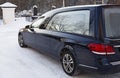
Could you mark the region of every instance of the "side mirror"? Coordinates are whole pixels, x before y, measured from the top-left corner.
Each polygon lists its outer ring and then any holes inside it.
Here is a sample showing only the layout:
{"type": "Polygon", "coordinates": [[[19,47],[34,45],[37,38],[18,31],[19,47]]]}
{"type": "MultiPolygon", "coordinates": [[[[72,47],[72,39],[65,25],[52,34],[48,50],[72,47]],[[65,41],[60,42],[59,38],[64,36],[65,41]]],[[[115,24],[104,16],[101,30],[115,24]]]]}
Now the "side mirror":
{"type": "Polygon", "coordinates": [[[25,26],[26,29],[30,28],[29,27],[29,25],[25,26]]]}

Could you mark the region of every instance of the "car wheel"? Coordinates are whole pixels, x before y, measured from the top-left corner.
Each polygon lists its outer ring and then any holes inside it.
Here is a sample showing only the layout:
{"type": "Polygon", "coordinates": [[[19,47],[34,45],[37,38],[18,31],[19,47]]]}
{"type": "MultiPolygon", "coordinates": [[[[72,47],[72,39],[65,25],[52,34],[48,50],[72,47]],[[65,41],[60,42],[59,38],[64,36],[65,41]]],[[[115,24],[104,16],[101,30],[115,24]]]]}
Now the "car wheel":
{"type": "Polygon", "coordinates": [[[21,33],[18,37],[18,42],[21,48],[22,47],[26,47],[28,46],[24,44],[24,42],[22,34],[21,33]]]}
{"type": "Polygon", "coordinates": [[[79,74],[78,67],[74,57],[71,53],[67,52],[65,52],[64,54],[63,52],[61,63],[62,63],[62,67],[66,74],[71,75],[69,76],[78,75],[79,74]]]}

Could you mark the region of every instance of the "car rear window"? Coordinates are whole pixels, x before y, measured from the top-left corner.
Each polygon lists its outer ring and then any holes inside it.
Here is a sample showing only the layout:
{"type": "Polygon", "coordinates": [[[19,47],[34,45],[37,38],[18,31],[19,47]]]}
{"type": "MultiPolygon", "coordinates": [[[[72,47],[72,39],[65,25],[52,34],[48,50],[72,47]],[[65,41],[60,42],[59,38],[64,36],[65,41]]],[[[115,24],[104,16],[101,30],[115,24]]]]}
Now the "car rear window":
{"type": "Polygon", "coordinates": [[[120,7],[113,7],[109,8],[105,8],[104,11],[105,24],[106,36],[107,37],[116,38],[120,37],[120,32],[119,34],[120,28],[120,7]]]}

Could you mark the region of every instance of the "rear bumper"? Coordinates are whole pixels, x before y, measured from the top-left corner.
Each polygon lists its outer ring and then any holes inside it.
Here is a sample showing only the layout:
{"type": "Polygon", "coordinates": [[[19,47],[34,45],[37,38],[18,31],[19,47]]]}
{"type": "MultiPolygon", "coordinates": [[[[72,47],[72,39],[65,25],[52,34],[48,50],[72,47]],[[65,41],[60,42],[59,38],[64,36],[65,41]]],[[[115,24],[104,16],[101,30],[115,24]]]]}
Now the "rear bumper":
{"type": "Polygon", "coordinates": [[[120,61],[115,61],[117,62],[110,62],[110,64],[106,70],[104,71],[99,71],[102,72],[104,74],[110,74],[119,73],[120,71],[120,61]]]}
{"type": "Polygon", "coordinates": [[[120,71],[120,65],[115,65],[117,66],[113,66],[109,69],[104,71],[100,71],[100,73],[105,74],[110,74],[119,73],[120,71]]]}
{"type": "Polygon", "coordinates": [[[120,64],[118,65],[113,65],[111,64],[106,66],[96,67],[86,65],[80,64],[79,65],[80,70],[82,70],[88,72],[94,73],[105,74],[110,74],[119,73],[120,71],[120,64]]]}

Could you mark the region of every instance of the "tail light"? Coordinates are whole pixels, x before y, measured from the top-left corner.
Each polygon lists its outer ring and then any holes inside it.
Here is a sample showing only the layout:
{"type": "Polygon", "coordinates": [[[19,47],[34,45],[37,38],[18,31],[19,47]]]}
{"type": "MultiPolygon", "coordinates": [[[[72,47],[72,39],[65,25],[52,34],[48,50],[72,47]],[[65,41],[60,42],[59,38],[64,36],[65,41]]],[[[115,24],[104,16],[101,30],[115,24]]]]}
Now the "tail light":
{"type": "Polygon", "coordinates": [[[89,48],[93,53],[101,55],[108,55],[115,54],[115,52],[112,46],[108,45],[100,44],[92,43],[88,45],[89,48]]]}

